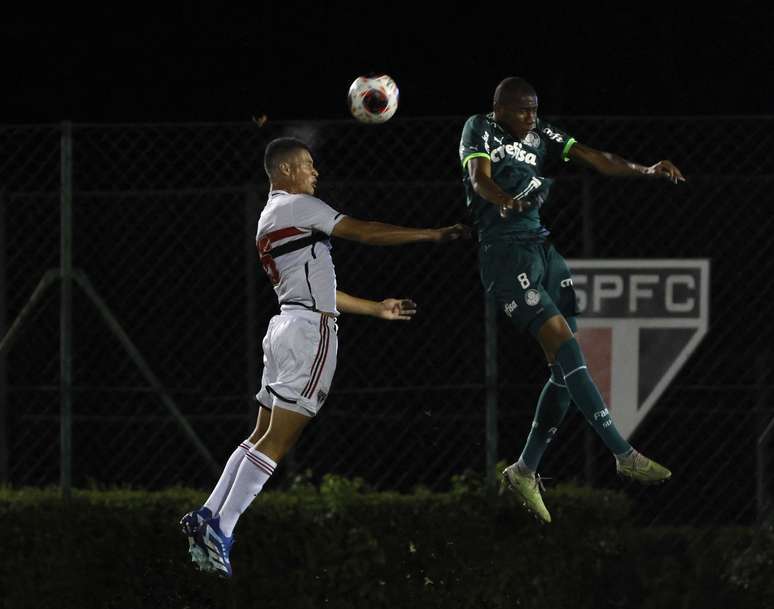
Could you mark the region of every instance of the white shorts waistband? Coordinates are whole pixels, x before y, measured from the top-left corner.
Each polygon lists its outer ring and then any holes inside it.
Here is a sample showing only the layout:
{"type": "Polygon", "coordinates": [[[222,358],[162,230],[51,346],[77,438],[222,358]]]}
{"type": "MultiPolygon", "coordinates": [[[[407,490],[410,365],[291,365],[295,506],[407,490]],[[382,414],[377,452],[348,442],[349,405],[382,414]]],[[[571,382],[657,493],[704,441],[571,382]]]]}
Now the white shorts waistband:
{"type": "Polygon", "coordinates": [[[318,322],[321,316],[328,318],[335,322],[336,320],[336,315],[325,312],[314,311],[303,309],[281,309],[280,315],[285,316],[296,317],[309,320],[309,321],[318,322]]]}

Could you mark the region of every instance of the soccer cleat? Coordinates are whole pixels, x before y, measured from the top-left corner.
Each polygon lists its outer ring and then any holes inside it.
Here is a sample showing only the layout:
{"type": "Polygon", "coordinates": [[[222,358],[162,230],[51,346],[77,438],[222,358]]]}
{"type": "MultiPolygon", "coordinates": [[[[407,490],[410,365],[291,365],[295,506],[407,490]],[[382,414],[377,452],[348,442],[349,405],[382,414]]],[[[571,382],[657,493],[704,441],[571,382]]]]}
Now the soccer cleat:
{"type": "Polygon", "coordinates": [[[616,458],[616,469],[619,476],[632,479],[644,484],[656,484],[663,483],[671,477],[671,471],[659,464],[634,450],[633,454],[622,459],[616,458]]]}
{"type": "Polygon", "coordinates": [[[542,485],[540,477],[533,474],[526,474],[521,472],[515,462],[503,470],[503,481],[504,485],[508,485],[520,498],[524,507],[535,515],[540,520],[546,523],[551,523],[551,517],[544,503],[540,492],[542,485]]]}
{"type": "Polygon", "coordinates": [[[222,577],[229,577],[233,574],[229,556],[231,548],[233,544],[233,537],[227,537],[221,530],[219,524],[219,518],[213,518],[206,522],[201,532],[203,544],[208,556],[211,569],[218,575],[222,577]]]}
{"type": "Polygon", "coordinates": [[[208,508],[202,507],[184,515],[180,521],[181,531],[187,536],[189,544],[189,552],[192,561],[199,570],[207,572],[214,570],[210,563],[207,551],[202,540],[202,534],[205,522],[213,516],[211,512],[208,508]]]}

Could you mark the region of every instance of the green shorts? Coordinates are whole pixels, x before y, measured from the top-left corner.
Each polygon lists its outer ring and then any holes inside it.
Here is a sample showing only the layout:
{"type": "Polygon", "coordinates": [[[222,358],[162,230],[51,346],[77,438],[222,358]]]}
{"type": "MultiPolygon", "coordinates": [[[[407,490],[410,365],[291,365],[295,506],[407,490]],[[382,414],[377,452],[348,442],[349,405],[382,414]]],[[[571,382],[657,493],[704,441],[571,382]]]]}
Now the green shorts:
{"type": "Polygon", "coordinates": [[[575,331],[575,318],[578,313],[576,297],[569,268],[565,260],[550,242],[525,243],[521,241],[503,239],[497,242],[481,244],[479,250],[481,280],[486,292],[494,297],[498,308],[522,331],[526,329],[535,335],[546,320],[558,314],[567,318],[572,330],[575,331]]]}

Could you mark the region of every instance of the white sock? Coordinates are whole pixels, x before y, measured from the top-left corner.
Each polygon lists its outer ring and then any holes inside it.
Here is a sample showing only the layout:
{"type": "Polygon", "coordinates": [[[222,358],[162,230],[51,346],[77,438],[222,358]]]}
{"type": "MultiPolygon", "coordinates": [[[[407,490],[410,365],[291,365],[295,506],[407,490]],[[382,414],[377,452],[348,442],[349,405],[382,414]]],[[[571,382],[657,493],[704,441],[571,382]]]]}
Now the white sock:
{"type": "Polygon", "coordinates": [[[253,447],[247,452],[238,469],[235,480],[219,513],[221,530],[227,537],[231,537],[236,523],[240,516],[262,489],[276,467],[276,462],[253,447]]]}
{"type": "Polygon", "coordinates": [[[214,489],[204,505],[207,508],[216,516],[229,492],[236,476],[239,467],[243,459],[252,446],[246,439],[232,454],[227,462],[221,475],[214,489]]]}

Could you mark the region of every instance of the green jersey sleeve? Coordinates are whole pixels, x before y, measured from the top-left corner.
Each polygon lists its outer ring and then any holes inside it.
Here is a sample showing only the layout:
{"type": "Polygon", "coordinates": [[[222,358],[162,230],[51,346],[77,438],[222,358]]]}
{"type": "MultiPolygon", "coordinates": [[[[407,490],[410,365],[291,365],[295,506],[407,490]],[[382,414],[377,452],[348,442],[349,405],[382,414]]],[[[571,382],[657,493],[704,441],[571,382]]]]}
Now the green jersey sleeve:
{"type": "Polygon", "coordinates": [[[479,114],[470,117],[466,122],[463,128],[462,133],[459,150],[460,160],[464,169],[471,158],[481,157],[490,158],[490,148],[489,141],[490,135],[485,115],[479,114]]]}
{"type": "Polygon", "coordinates": [[[568,153],[572,147],[577,141],[565,132],[547,123],[540,121],[538,128],[540,134],[546,145],[547,156],[551,158],[560,158],[565,161],[569,161],[568,153]]]}

